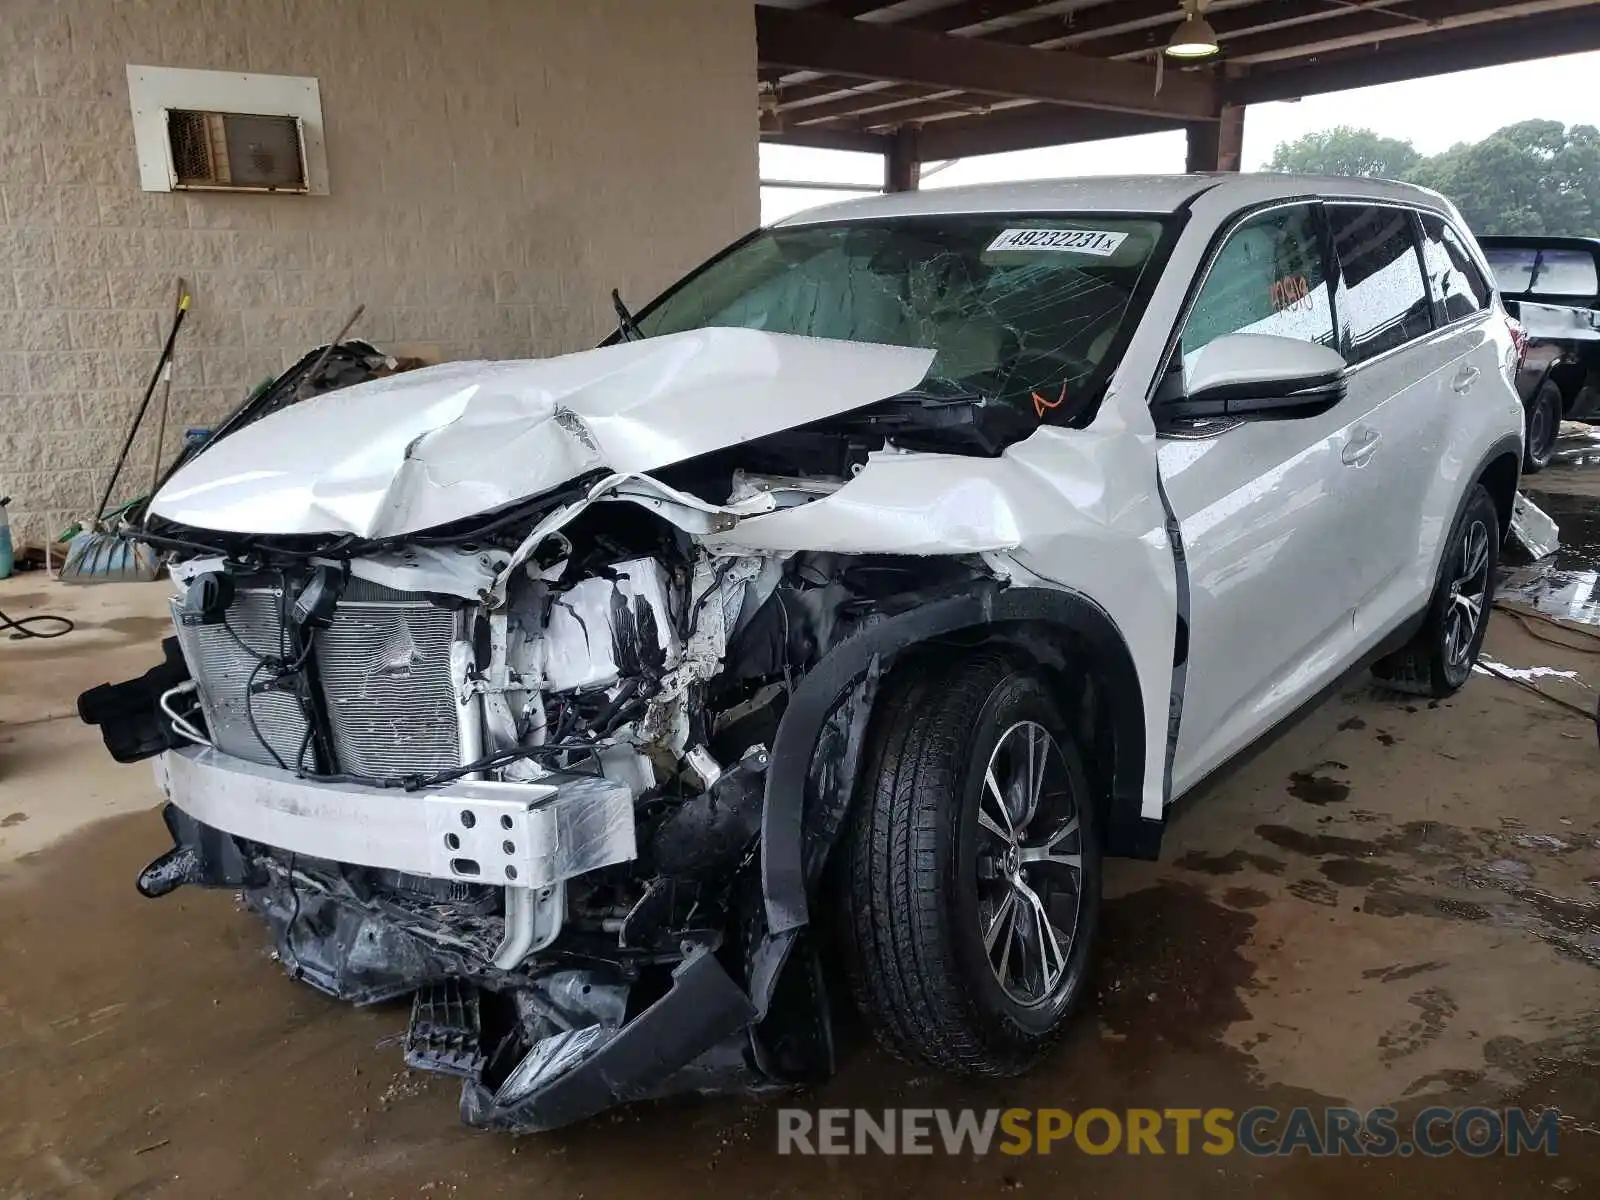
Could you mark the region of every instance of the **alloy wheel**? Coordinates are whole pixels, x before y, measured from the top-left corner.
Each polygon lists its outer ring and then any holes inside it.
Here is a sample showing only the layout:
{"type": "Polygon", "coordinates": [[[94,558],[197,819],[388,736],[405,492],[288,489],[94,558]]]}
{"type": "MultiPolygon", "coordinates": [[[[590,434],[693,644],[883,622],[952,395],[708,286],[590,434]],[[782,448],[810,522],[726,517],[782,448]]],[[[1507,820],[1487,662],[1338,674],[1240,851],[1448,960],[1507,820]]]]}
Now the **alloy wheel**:
{"type": "Polygon", "coordinates": [[[1015,1003],[1029,1007],[1052,1003],[1062,992],[1082,909],[1083,839],[1078,809],[1065,759],[1052,733],[1034,721],[1020,721],[1001,735],[986,765],[978,809],[979,827],[977,859],[979,926],[989,964],[1004,993],[1015,1003]]]}
{"type": "Polygon", "coordinates": [[[1443,624],[1444,655],[1447,665],[1458,669],[1466,665],[1485,615],[1489,568],[1489,532],[1483,520],[1473,520],[1464,531],[1457,553],[1459,572],[1450,584],[1448,602],[1443,624]]]}

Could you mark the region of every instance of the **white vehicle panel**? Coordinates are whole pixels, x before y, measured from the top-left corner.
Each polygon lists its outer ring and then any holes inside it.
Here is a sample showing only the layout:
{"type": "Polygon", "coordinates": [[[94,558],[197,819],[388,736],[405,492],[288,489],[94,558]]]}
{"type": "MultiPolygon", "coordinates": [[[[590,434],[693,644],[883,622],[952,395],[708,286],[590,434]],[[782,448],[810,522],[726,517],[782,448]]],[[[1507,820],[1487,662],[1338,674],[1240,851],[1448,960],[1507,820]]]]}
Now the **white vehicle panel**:
{"type": "Polygon", "coordinates": [[[1045,425],[994,460],[933,454],[877,454],[845,487],[811,504],[747,518],[726,533],[708,535],[704,543],[719,552],[746,553],[806,550],[924,555],[999,552],[1015,562],[1033,582],[1082,594],[1107,611],[1129,648],[1141,683],[1146,744],[1142,816],[1159,820],[1163,808],[1167,723],[1175,633],[1176,575],[1148,439],[1110,419],[1079,431],[1045,425]]]}
{"type": "Polygon", "coordinates": [[[1278,421],[1248,421],[1206,440],[1163,439],[1157,452],[1163,485],[1182,534],[1189,582],[1189,654],[1172,784],[1177,796],[1266,728],[1287,705],[1313,690],[1318,679],[1349,650],[1355,599],[1344,559],[1359,550],[1360,528],[1346,519],[1338,490],[1348,418],[1339,406],[1320,417],[1278,421]]]}
{"type": "Polygon", "coordinates": [[[335,532],[379,539],[431,528],[536,495],[598,468],[636,474],[869,404],[912,388],[923,379],[935,354],[931,350],[799,337],[746,329],[706,328],[541,360],[453,363],[390,377],[318,396],[263,418],[216,443],[176,473],[151,502],[153,514],[200,528],[274,535],[335,532]]]}

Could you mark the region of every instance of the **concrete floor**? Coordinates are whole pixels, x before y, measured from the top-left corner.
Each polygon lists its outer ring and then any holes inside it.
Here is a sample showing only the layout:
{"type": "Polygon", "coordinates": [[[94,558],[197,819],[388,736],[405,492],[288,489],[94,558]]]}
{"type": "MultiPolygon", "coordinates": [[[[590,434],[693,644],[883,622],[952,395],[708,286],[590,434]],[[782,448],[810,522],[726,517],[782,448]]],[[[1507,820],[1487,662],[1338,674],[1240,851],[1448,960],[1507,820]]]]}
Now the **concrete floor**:
{"type": "MultiPolygon", "coordinates": [[[[836,1079],[798,1098],[664,1102],[609,1115],[574,1130],[519,1140],[459,1128],[454,1084],[404,1070],[396,1041],[407,1021],[403,1005],[353,1011],[289,981],[266,953],[264,934],[228,894],[184,890],[156,903],[138,898],[133,874],[166,846],[148,766],[116,767],[70,713],[78,690],[149,666],[165,624],[161,585],[70,590],[24,577],[0,583],[0,610],[73,614],[80,631],[56,642],[0,642],[0,1197],[423,1196],[963,1196],[998,1193],[1348,1196],[1356,1186],[1380,1196],[1597,1194],[1600,1187],[1600,769],[1593,724],[1503,679],[1477,675],[1454,700],[1403,703],[1353,684],[1173,816],[1161,864],[1112,863],[1095,999],[1045,1067],[1023,1080],[962,1084],[907,1070],[855,1038],[836,1079]],[[1048,1157],[776,1159],[777,1106],[1128,1107],[1381,1104],[1467,1103],[1557,1105],[1563,1110],[1559,1157],[1339,1160],[1085,1156],[1071,1149],[1048,1157]]],[[[1535,682],[1592,708],[1600,661],[1584,634],[1531,626],[1575,648],[1558,648],[1502,614],[1491,623],[1486,654],[1503,666],[1576,672],[1535,682]]],[[[1582,462],[1552,469],[1536,483],[1580,517],[1589,483],[1582,462]]]]}

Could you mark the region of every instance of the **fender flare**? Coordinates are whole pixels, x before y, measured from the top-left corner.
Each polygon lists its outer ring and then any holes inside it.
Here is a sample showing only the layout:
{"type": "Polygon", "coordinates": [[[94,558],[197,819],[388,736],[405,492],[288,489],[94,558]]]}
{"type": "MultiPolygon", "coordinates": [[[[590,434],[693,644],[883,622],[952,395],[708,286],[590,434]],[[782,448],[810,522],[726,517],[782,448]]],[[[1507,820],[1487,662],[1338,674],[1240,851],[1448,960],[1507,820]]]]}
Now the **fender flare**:
{"type": "MultiPolygon", "coordinates": [[[[779,725],[770,756],[762,813],[761,872],[769,940],[787,939],[809,923],[803,844],[806,775],[822,726],[849,689],[907,649],[940,636],[999,623],[1032,622],[1059,626],[1081,637],[1108,682],[1105,695],[1111,718],[1116,724],[1118,752],[1112,766],[1108,841],[1114,842],[1129,821],[1138,822],[1143,783],[1145,734],[1143,699],[1133,658],[1117,625],[1103,607],[1080,593],[1037,587],[1003,587],[986,581],[965,594],[937,600],[872,624],[831,649],[797,686],[779,725]]],[[[764,997],[756,995],[757,1004],[764,1009],[764,997]]]]}
{"type": "MultiPolygon", "coordinates": [[[[1515,504],[1515,496],[1520,487],[1524,450],[1523,434],[1519,431],[1515,436],[1508,434],[1496,440],[1477,462],[1468,478],[1470,482],[1462,490],[1451,518],[1451,523],[1444,528],[1447,534],[1466,507],[1473,487],[1483,482],[1491,464],[1502,458],[1511,458],[1515,460],[1517,476],[1512,489],[1511,506],[1515,504]]],[[[1434,571],[1436,576],[1443,555],[1447,552],[1442,538],[1438,553],[1439,557],[1434,564],[1434,571]]],[[[1501,532],[1503,542],[1510,532],[1509,522],[1511,507],[1503,515],[1507,525],[1501,532]]],[[[1500,500],[1496,497],[1497,506],[1500,500]]]]}

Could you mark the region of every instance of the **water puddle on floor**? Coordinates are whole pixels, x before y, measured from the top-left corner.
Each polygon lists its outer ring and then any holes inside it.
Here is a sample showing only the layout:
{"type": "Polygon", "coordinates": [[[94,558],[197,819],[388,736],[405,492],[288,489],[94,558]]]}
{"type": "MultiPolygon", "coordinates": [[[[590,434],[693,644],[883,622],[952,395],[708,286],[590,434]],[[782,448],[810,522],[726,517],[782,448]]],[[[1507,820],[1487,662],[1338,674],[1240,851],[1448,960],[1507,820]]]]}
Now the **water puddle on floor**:
{"type": "Polygon", "coordinates": [[[1497,598],[1517,602],[1558,618],[1600,625],[1600,498],[1578,494],[1525,489],[1525,494],[1559,526],[1560,545],[1555,553],[1535,563],[1504,569],[1497,585],[1497,598]]]}

